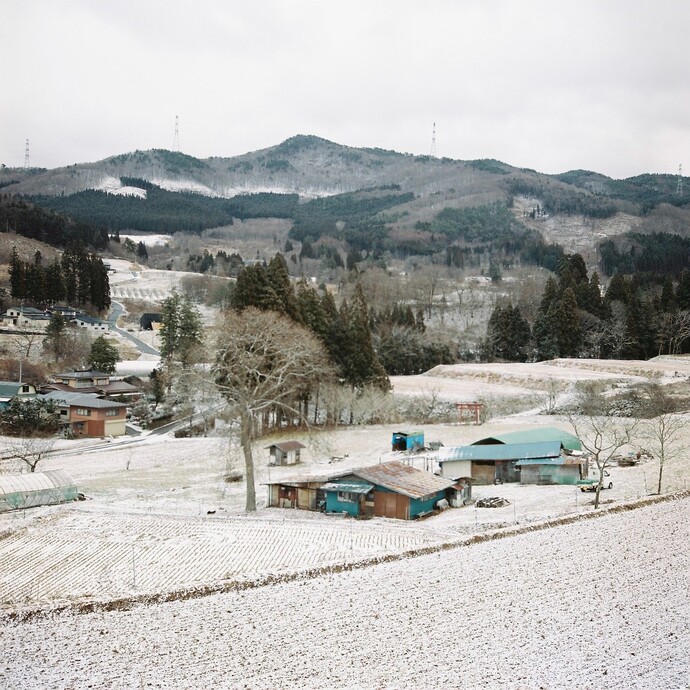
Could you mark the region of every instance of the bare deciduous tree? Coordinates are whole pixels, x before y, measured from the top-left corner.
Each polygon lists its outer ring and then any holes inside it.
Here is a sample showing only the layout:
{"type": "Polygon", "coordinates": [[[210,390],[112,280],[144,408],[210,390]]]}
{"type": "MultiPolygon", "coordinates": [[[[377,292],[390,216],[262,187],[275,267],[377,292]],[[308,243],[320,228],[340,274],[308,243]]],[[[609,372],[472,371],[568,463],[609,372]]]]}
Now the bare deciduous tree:
{"type": "Polygon", "coordinates": [[[307,419],[305,401],[320,382],[329,379],[331,368],[322,345],[311,332],[277,313],[249,308],[240,313],[229,312],[219,325],[217,339],[217,354],[213,372],[215,382],[239,423],[241,444],[246,468],[246,511],[256,511],[256,497],[252,443],[261,431],[261,423],[270,415],[278,416],[287,415],[306,423],[307,419]]]}
{"type": "Polygon", "coordinates": [[[684,343],[690,336],[690,311],[682,310],[683,311],[665,312],[660,314],[657,320],[657,340],[659,347],[658,355],[663,354],[663,350],[666,349],[667,354],[679,354],[684,343]]]}
{"type": "Polygon", "coordinates": [[[601,490],[604,483],[605,471],[610,464],[613,457],[622,447],[630,443],[632,434],[637,424],[637,420],[628,420],[623,422],[616,418],[591,414],[579,415],[581,416],[569,415],[569,421],[581,443],[583,448],[591,455],[599,474],[594,505],[595,510],[599,507],[601,490]]]}
{"type": "Polygon", "coordinates": [[[19,471],[35,472],[38,465],[52,449],[56,439],[54,436],[23,436],[25,437],[9,438],[6,441],[3,455],[9,462],[10,466],[19,471]]]}
{"type": "Polygon", "coordinates": [[[678,456],[684,448],[680,446],[680,434],[686,424],[686,419],[672,414],[666,413],[649,420],[644,425],[643,434],[649,445],[650,449],[659,460],[659,467],[657,487],[657,493],[661,495],[663,470],[666,462],[678,456]]]}

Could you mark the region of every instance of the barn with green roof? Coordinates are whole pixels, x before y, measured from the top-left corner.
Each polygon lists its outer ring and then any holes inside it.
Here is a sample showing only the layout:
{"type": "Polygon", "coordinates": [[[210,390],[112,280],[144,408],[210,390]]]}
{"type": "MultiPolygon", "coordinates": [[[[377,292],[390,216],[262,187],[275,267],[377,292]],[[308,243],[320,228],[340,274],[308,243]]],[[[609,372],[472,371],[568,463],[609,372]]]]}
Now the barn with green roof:
{"type": "Polygon", "coordinates": [[[573,451],[577,456],[583,448],[576,436],[556,428],[545,427],[495,435],[481,439],[467,446],[441,448],[436,458],[443,477],[451,478],[471,477],[474,484],[487,484],[508,482],[539,483],[576,483],[580,476],[584,462],[581,456],[570,461],[573,451]],[[525,482],[522,476],[523,466],[525,470],[525,482]],[[544,472],[543,467],[551,468],[544,472]]]}
{"type": "Polygon", "coordinates": [[[499,434],[479,440],[470,445],[515,444],[534,443],[558,441],[564,449],[582,451],[582,445],[578,438],[572,434],[554,427],[543,427],[523,430],[499,434]]]}

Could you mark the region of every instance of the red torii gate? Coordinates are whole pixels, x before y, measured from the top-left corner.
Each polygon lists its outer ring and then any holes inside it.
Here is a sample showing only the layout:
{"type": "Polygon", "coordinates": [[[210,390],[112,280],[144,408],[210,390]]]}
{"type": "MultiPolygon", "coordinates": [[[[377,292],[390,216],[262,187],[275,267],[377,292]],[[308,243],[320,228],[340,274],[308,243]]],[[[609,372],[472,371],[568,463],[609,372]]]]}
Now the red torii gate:
{"type": "Polygon", "coordinates": [[[455,403],[458,413],[458,419],[460,423],[474,420],[474,424],[481,425],[481,412],[484,406],[483,403],[473,402],[457,402],[455,403]]]}

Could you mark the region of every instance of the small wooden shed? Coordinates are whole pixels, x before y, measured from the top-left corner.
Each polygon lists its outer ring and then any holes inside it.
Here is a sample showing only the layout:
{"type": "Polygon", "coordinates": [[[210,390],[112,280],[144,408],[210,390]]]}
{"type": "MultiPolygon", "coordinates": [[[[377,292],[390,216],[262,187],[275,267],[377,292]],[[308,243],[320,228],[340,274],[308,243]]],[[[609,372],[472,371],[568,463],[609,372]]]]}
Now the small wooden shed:
{"type": "Polygon", "coordinates": [[[267,447],[270,453],[269,462],[270,465],[292,465],[300,462],[300,450],[306,447],[298,441],[285,441],[287,442],[276,443],[267,447]]]}
{"type": "Polygon", "coordinates": [[[0,512],[22,509],[39,506],[57,504],[77,500],[78,496],[76,484],[70,475],[64,470],[54,470],[50,471],[22,474],[4,475],[0,476],[0,512]]]}
{"type": "Polygon", "coordinates": [[[291,508],[306,510],[321,510],[325,508],[325,493],[321,487],[327,479],[326,477],[313,478],[283,479],[268,483],[268,507],[291,508]]]}

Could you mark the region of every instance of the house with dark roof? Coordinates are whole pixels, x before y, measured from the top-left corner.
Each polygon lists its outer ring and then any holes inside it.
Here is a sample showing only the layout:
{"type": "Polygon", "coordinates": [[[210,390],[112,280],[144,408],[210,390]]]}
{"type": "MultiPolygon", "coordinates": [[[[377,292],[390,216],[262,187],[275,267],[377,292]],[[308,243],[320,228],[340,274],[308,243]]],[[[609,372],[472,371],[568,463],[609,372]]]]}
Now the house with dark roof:
{"type": "Polygon", "coordinates": [[[352,516],[372,516],[402,519],[412,519],[428,514],[436,508],[438,503],[447,497],[456,482],[412,467],[398,461],[393,461],[362,468],[353,469],[348,473],[332,479],[320,487],[325,493],[325,509],[327,513],[346,513],[352,516]]]}
{"type": "Polygon", "coordinates": [[[72,437],[97,437],[120,436],[126,434],[126,404],[102,399],[93,394],[55,390],[43,395],[44,398],[56,401],[59,410],[61,427],[72,437]]]}
{"type": "Polygon", "coordinates": [[[69,318],[70,323],[74,324],[89,331],[98,332],[105,332],[109,331],[109,325],[108,321],[87,315],[82,313],[78,313],[73,317],[69,318]]]}
{"type": "Polygon", "coordinates": [[[44,384],[41,388],[41,392],[59,391],[89,393],[105,399],[114,397],[125,398],[131,401],[138,400],[141,396],[141,390],[123,380],[113,380],[109,374],[93,370],[75,370],[54,375],[51,382],[44,384]]]}
{"type": "Polygon", "coordinates": [[[10,307],[4,313],[0,314],[0,325],[5,326],[13,326],[19,328],[24,328],[34,330],[44,330],[48,325],[50,321],[50,314],[42,310],[36,308],[19,306],[20,307],[10,307]]]}

